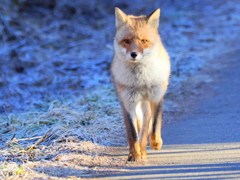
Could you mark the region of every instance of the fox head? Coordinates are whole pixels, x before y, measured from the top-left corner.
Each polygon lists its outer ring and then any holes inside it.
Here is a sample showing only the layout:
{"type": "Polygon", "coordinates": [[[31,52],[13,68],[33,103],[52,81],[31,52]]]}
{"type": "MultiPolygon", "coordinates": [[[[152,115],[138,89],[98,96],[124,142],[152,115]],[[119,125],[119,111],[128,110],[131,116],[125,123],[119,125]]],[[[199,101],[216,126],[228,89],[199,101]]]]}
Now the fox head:
{"type": "Polygon", "coordinates": [[[143,61],[149,54],[153,52],[153,50],[157,46],[160,39],[158,32],[159,21],[160,13],[160,9],[156,10],[148,16],[143,15],[139,16],[127,15],[118,8],[116,6],[115,10],[116,22],[116,34],[114,42],[115,54],[120,57],[120,59],[127,61],[131,63],[137,63],[143,61]]]}

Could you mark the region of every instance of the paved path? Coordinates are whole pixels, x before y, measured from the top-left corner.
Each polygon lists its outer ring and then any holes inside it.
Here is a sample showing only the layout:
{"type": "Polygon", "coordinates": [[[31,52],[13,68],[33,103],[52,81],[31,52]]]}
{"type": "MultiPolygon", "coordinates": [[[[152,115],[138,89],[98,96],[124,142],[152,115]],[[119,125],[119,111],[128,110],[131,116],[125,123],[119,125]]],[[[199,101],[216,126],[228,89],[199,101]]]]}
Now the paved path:
{"type": "MultiPolygon", "coordinates": [[[[158,151],[148,149],[148,159],[151,165],[128,167],[121,172],[105,177],[101,177],[101,179],[240,179],[240,51],[236,51],[223,56],[221,62],[228,64],[224,70],[213,72],[219,74],[218,79],[212,84],[214,93],[201,100],[195,104],[192,113],[184,116],[178,122],[168,125],[163,128],[163,135],[164,145],[162,149],[158,151]]],[[[126,150],[122,152],[126,157],[128,155],[126,150]]]]}

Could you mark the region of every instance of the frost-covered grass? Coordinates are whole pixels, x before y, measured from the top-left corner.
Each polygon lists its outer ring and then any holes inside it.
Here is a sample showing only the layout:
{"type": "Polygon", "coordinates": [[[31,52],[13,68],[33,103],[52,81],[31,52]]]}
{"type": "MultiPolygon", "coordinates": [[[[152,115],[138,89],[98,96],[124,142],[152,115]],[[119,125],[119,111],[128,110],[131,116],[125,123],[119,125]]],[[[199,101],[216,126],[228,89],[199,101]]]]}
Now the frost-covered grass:
{"type": "Polygon", "coordinates": [[[106,145],[121,145],[122,140],[124,139],[124,135],[122,135],[123,125],[121,114],[120,106],[116,99],[116,96],[112,86],[103,86],[97,91],[91,91],[72,102],[65,101],[59,101],[57,100],[50,103],[47,112],[29,112],[17,114],[9,114],[0,118],[1,133],[2,135],[1,141],[6,142],[14,135],[19,139],[38,136],[42,136],[46,132],[51,129],[51,135],[45,143],[54,139],[54,141],[73,140],[75,139],[89,141],[106,145]],[[118,140],[110,135],[119,135],[118,140]]]}

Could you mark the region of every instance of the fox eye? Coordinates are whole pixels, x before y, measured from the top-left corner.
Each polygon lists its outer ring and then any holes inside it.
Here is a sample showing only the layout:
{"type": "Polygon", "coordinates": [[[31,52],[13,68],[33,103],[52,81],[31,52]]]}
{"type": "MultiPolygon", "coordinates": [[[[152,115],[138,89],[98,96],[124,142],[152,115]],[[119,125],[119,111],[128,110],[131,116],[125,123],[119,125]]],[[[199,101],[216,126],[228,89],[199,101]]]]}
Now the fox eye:
{"type": "Polygon", "coordinates": [[[129,39],[125,39],[122,41],[126,44],[130,44],[130,40],[129,39]]]}
{"type": "Polygon", "coordinates": [[[141,44],[146,44],[148,41],[149,40],[143,39],[141,40],[141,44]]]}

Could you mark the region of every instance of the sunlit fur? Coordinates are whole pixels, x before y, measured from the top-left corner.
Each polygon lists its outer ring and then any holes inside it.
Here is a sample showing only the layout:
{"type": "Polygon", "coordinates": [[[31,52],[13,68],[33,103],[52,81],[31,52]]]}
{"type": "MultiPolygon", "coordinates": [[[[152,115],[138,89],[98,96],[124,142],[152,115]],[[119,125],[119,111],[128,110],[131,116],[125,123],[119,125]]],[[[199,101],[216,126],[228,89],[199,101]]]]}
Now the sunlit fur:
{"type": "Polygon", "coordinates": [[[148,132],[150,131],[150,144],[152,148],[157,149],[161,148],[162,142],[160,129],[161,121],[161,112],[156,109],[160,107],[167,88],[170,74],[170,62],[168,54],[162,44],[158,31],[158,22],[160,10],[159,9],[149,16],[140,16],[138,17],[130,15],[128,16],[123,13],[120,9],[116,8],[116,35],[114,41],[115,54],[111,66],[111,71],[120,102],[122,106],[128,139],[129,147],[129,155],[128,160],[135,160],[146,157],[146,148],[148,132]],[[133,58],[131,55],[132,51],[137,53],[137,57],[133,58]],[[158,122],[152,122],[154,117],[158,122]],[[156,133],[151,133],[153,128],[156,133]],[[136,141],[135,135],[138,137],[136,141]]]}

